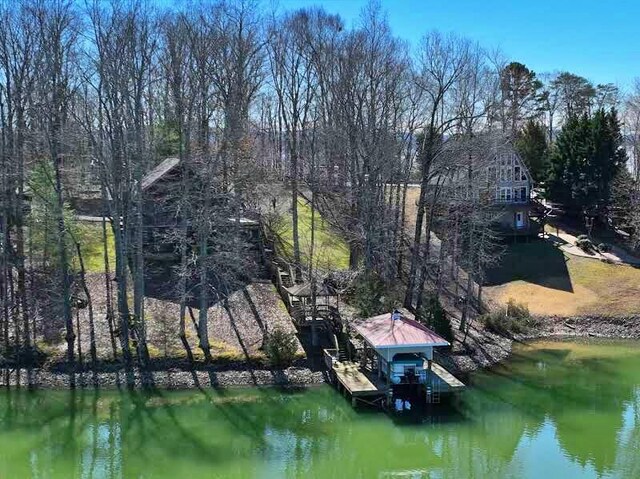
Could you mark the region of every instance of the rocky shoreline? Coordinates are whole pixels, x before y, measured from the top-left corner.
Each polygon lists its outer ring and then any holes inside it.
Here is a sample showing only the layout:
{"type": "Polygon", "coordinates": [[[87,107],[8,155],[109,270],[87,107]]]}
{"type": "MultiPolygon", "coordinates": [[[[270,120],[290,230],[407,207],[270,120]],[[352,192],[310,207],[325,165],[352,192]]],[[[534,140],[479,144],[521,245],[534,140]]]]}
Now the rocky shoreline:
{"type": "MultiPolygon", "coordinates": [[[[175,390],[209,388],[252,387],[266,387],[270,386],[300,388],[326,383],[327,377],[326,372],[309,366],[304,360],[296,365],[286,369],[274,370],[262,368],[254,368],[246,364],[203,367],[190,369],[181,364],[151,371],[142,371],[135,368],[129,371],[116,367],[109,370],[76,372],[73,376],[77,388],[124,389],[160,389],[175,390]]],[[[438,354],[436,359],[454,374],[463,378],[475,370],[494,366],[510,357],[514,343],[532,341],[537,339],[578,337],[585,338],[640,339],[640,316],[618,317],[594,317],[590,316],[572,317],[547,316],[537,318],[538,324],[534,332],[509,338],[497,335],[483,329],[472,329],[468,335],[466,348],[455,348],[450,351],[438,354]]],[[[0,387],[27,387],[37,389],[70,389],[72,374],[62,369],[36,368],[1,368],[0,373],[0,387]]]]}
{"type": "Polygon", "coordinates": [[[598,338],[640,340],[640,316],[615,317],[597,316],[562,317],[558,316],[543,316],[535,318],[537,323],[536,329],[528,334],[516,335],[510,338],[497,335],[483,329],[474,329],[469,335],[468,341],[469,347],[461,351],[454,350],[440,355],[439,359],[452,373],[463,377],[476,370],[492,367],[506,360],[511,354],[513,343],[522,343],[547,338],[598,338]]]}
{"type": "Polygon", "coordinates": [[[128,371],[124,369],[117,369],[110,371],[86,371],[73,373],[40,368],[0,369],[0,387],[22,387],[34,389],[69,389],[73,379],[77,389],[97,388],[102,389],[158,389],[173,390],[242,387],[263,387],[270,386],[300,388],[318,384],[325,382],[325,372],[315,371],[307,367],[296,366],[285,369],[275,370],[240,367],[233,369],[218,369],[214,367],[198,369],[169,368],[169,369],[145,371],[135,368],[128,371]]]}
{"type": "Polygon", "coordinates": [[[518,338],[522,340],[542,338],[555,336],[596,337],[616,339],[640,339],[640,316],[613,317],[599,316],[583,316],[569,317],[550,316],[539,318],[540,322],[539,328],[535,333],[518,338]]]}

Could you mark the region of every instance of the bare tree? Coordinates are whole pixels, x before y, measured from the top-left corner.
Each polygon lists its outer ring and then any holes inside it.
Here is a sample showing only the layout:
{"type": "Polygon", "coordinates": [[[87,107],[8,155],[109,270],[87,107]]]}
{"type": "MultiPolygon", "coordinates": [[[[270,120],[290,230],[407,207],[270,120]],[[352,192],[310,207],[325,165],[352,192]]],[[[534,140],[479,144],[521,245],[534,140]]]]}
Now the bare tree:
{"type": "Polygon", "coordinates": [[[75,336],[71,306],[71,290],[72,280],[69,253],[66,247],[67,232],[64,215],[64,199],[62,173],[62,165],[65,152],[63,137],[64,127],[68,117],[76,54],[78,30],[77,17],[72,1],[61,1],[56,3],[36,2],[33,10],[39,33],[38,46],[41,53],[40,58],[43,74],[39,75],[40,101],[40,114],[43,121],[49,156],[54,168],[57,199],[55,215],[57,219],[57,248],[59,257],[60,293],[59,299],[66,329],[67,353],[69,364],[74,365],[74,346],[75,336]]]}
{"type": "Polygon", "coordinates": [[[316,85],[315,72],[312,66],[309,49],[305,41],[305,32],[308,15],[304,10],[288,15],[280,19],[274,19],[269,30],[268,54],[272,83],[278,102],[279,112],[284,125],[284,134],[290,166],[291,201],[294,262],[296,281],[301,281],[301,259],[298,223],[298,186],[303,136],[308,128],[316,93],[316,85]]]}
{"type": "Polygon", "coordinates": [[[2,117],[2,153],[5,167],[4,190],[10,196],[4,199],[5,210],[2,216],[7,222],[2,230],[5,235],[3,243],[7,248],[12,242],[15,246],[15,265],[17,272],[17,297],[20,320],[15,326],[22,329],[22,339],[16,330],[16,341],[22,341],[22,348],[28,358],[31,354],[32,342],[31,329],[35,333],[34,327],[30,323],[30,312],[26,279],[24,222],[25,170],[25,153],[27,129],[27,110],[35,76],[34,64],[37,53],[37,34],[26,6],[10,7],[0,8],[0,78],[5,79],[0,88],[4,94],[2,117]],[[12,228],[15,232],[15,241],[9,236],[12,228]]]}
{"type": "Polygon", "coordinates": [[[241,0],[237,2],[224,1],[219,4],[223,14],[217,17],[216,29],[222,42],[216,60],[212,66],[213,84],[222,106],[224,118],[224,129],[222,151],[224,185],[229,188],[232,182],[235,189],[241,188],[241,178],[235,178],[234,175],[243,156],[244,147],[243,143],[246,139],[248,126],[249,106],[256,95],[264,79],[264,43],[260,17],[256,3],[252,0],[241,0]]]}
{"type": "Polygon", "coordinates": [[[427,207],[429,185],[438,172],[434,167],[443,146],[443,137],[461,120],[454,107],[455,103],[454,86],[468,74],[471,46],[468,41],[454,36],[445,37],[437,33],[433,33],[424,37],[421,47],[415,82],[424,91],[428,101],[428,108],[422,130],[422,139],[420,147],[420,163],[421,191],[417,206],[416,227],[412,247],[407,289],[404,302],[406,307],[412,307],[417,294],[421,294],[415,287],[421,282],[418,277],[419,267],[429,254],[429,246],[431,227],[427,224],[426,236],[427,246],[422,245],[427,207]]]}
{"type": "Polygon", "coordinates": [[[145,170],[144,165],[148,164],[145,127],[146,111],[144,99],[155,42],[151,32],[153,15],[135,3],[126,8],[114,3],[104,8],[96,2],[90,11],[95,49],[91,58],[96,72],[94,86],[97,97],[97,113],[100,120],[96,125],[92,118],[86,118],[85,125],[92,141],[94,156],[100,166],[101,178],[107,209],[111,218],[115,246],[118,322],[120,345],[126,365],[131,363],[130,338],[134,338],[139,359],[143,365],[148,359],[144,313],[144,287],[142,179],[145,170]],[[133,280],[133,316],[130,310],[128,295],[129,272],[133,280]]]}

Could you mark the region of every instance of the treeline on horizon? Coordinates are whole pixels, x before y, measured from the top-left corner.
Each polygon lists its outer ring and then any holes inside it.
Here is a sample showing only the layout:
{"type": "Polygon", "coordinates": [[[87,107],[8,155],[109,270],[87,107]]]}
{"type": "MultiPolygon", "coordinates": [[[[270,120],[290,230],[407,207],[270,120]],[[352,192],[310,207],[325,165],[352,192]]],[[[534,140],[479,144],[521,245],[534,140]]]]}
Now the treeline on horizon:
{"type": "Polygon", "coordinates": [[[205,360],[212,361],[207,306],[224,294],[212,284],[230,284],[246,268],[246,247],[220,219],[241,216],[247,209],[271,200],[268,184],[287,184],[293,252],[289,259],[300,280],[325,274],[302,251],[298,222],[299,192],[313,191],[312,205],[349,244],[350,263],[371,295],[401,281],[403,303],[421,313],[435,296],[447,293],[464,296],[460,329],[466,330],[473,305],[481,302],[484,272],[499,259],[492,196],[476,194],[494,148],[513,141],[538,181],[546,183],[552,199],[605,212],[615,203],[619,219],[635,234],[638,216],[640,89],[623,94],[613,85],[595,85],[573,73],[539,74],[461,35],[426,32],[419,44],[409,45],[393,33],[379,4],[371,2],[353,27],[319,7],[274,12],[264,4],[250,1],[216,1],[192,3],[179,10],[162,9],[144,1],[105,1],[25,0],[0,2],[0,354],[7,360],[30,360],[37,355],[37,345],[50,329],[64,329],[69,364],[76,362],[78,307],[91,332],[89,356],[97,360],[94,321],[108,322],[114,355],[127,364],[148,364],[145,318],[144,202],[141,178],[167,156],[179,157],[188,177],[170,197],[177,222],[166,234],[175,244],[179,262],[175,287],[181,311],[176,332],[188,350],[186,312],[196,283],[200,308],[192,323],[205,360]],[[105,254],[103,277],[107,300],[106,311],[92,311],[86,270],[70,204],[71,196],[91,187],[99,194],[108,217],[121,219],[106,224],[101,234],[105,246],[113,236],[114,262],[105,254]],[[414,208],[407,208],[407,184],[417,181],[423,186],[414,208]],[[431,233],[437,230],[442,244],[434,256],[431,233]],[[625,198],[614,198],[615,184],[627,185],[625,198]],[[634,167],[626,169],[625,143],[634,167]]]}

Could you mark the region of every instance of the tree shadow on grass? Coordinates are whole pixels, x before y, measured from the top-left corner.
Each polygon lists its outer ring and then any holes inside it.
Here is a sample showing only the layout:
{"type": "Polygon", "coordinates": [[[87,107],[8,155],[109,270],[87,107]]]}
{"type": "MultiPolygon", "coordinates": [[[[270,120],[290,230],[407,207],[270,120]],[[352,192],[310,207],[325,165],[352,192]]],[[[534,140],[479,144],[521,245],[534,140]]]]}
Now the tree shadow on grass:
{"type": "Polygon", "coordinates": [[[561,239],[552,236],[548,239],[537,239],[528,243],[515,243],[507,245],[500,263],[487,271],[485,283],[486,286],[497,286],[519,280],[553,289],[569,292],[574,291],[567,264],[567,259],[558,247],[558,242],[553,238],[557,238],[562,243],[561,239]]]}

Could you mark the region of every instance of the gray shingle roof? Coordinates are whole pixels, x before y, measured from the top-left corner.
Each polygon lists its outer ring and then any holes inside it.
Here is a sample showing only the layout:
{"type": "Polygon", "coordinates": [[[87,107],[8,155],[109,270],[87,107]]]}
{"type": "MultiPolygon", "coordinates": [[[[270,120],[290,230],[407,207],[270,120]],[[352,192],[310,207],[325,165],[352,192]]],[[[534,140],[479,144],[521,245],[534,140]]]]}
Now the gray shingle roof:
{"type": "Polygon", "coordinates": [[[142,180],[142,189],[145,190],[147,189],[157,182],[157,181],[170,172],[180,164],[180,158],[168,158],[164,160],[148,173],[142,180]]]}

